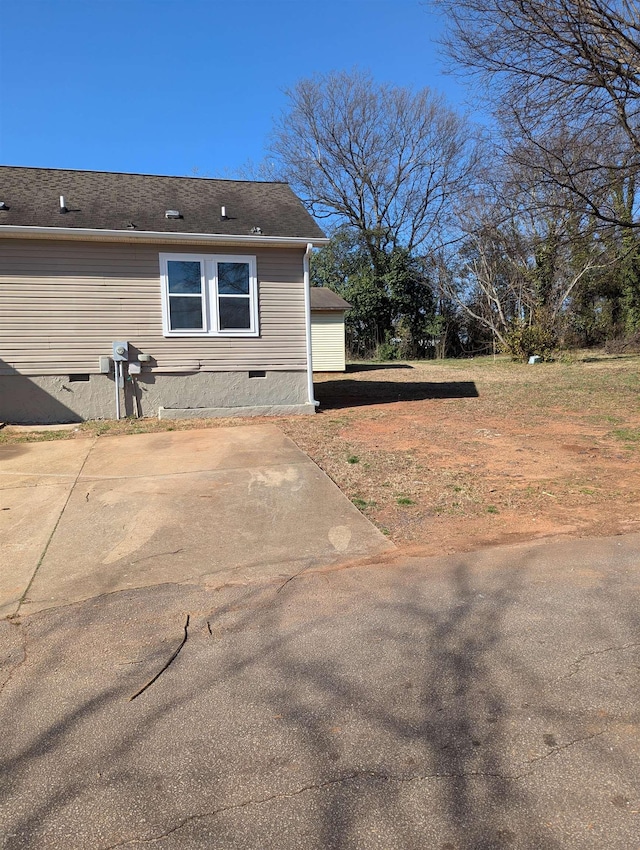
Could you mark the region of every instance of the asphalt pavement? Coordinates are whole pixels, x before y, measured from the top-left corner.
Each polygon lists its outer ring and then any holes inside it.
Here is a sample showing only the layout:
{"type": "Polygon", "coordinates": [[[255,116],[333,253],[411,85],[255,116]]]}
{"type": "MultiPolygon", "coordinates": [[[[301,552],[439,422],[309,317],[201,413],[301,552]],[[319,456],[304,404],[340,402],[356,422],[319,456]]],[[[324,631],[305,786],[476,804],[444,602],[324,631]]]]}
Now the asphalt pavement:
{"type": "Polygon", "coordinates": [[[640,535],[501,548],[437,559],[406,558],[396,552],[313,566],[301,572],[289,569],[216,584],[196,578],[121,589],[0,621],[0,847],[68,850],[238,848],[509,850],[635,850],[640,847],[640,535]]]}

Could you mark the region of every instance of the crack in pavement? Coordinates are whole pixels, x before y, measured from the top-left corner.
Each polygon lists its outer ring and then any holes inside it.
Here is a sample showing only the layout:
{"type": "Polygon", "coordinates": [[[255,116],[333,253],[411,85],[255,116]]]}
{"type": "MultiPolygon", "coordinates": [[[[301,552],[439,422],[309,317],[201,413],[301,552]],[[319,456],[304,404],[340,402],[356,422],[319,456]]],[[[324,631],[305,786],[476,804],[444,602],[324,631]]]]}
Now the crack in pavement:
{"type": "Polygon", "coordinates": [[[312,564],[308,563],[303,567],[293,574],[288,577],[277,589],[275,592],[275,595],[279,594],[284,588],[288,583],[292,581],[298,577],[304,572],[309,569],[312,564]]]}
{"type": "MultiPolygon", "coordinates": [[[[16,489],[18,490],[27,489],[34,489],[46,487],[61,487],[60,483],[57,481],[50,482],[52,483],[44,482],[28,483],[4,486],[0,487],[0,493],[16,489]]],[[[3,471],[3,475],[8,474],[3,471]]]]}
{"type": "Polygon", "coordinates": [[[180,553],[184,551],[184,548],[178,548],[178,549],[169,551],[165,551],[151,554],[137,559],[129,562],[130,566],[137,564],[141,562],[149,559],[162,557],[168,555],[175,555],[180,553]]]}
{"type": "Polygon", "coordinates": [[[73,482],[67,494],[63,505],[41,553],[30,579],[22,595],[19,600],[14,615],[18,615],[22,606],[28,599],[28,595],[44,560],[60,523],[78,483],[89,457],[90,456],[98,438],[94,438],[87,450],[86,454],[75,476],[63,476],[67,478],[73,477],[73,482]]]}
{"type": "Polygon", "coordinates": [[[400,777],[374,771],[361,771],[321,782],[303,786],[293,791],[270,795],[264,798],[250,799],[206,812],[185,817],[179,823],[158,835],[147,838],[134,838],[104,847],[102,850],[114,850],[137,843],[150,843],[161,840],[180,830],[192,822],[212,817],[216,817],[227,812],[242,809],[250,806],[266,804],[275,800],[283,800],[290,799],[310,791],[322,790],[340,784],[364,779],[385,782],[409,783],[422,780],[472,777],[511,778],[500,773],[480,772],[440,773],[400,777]]]}
{"type": "MultiPolygon", "coordinates": [[[[514,775],[495,771],[455,771],[399,776],[377,771],[359,771],[322,782],[308,784],[289,792],[283,792],[220,807],[207,812],[187,816],[170,828],[160,834],[146,838],[135,838],[106,846],[101,850],[115,850],[135,844],[149,844],[164,839],[196,821],[216,817],[227,812],[240,810],[255,805],[261,805],[275,801],[291,799],[308,792],[323,790],[340,784],[364,780],[405,784],[416,782],[433,780],[487,778],[516,782],[526,778],[536,771],[532,769],[514,775]]],[[[606,733],[609,729],[604,729],[590,735],[575,739],[555,748],[550,752],[527,762],[528,766],[552,757],[576,744],[591,740],[606,733]]]]}
{"type": "Polygon", "coordinates": [[[157,674],[143,686],[133,695],[129,698],[129,702],[133,701],[144,692],[159,679],[161,675],[165,672],[177,657],[188,639],[188,631],[190,620],[190,616],[188,613],[184,627],[184,635],[180,644],[169,659],[157,674]]]}
{"type": "Polygon", "coordinates": [[[612,652],[627,650],[625,649],[640,647],[640,642],[627,643],[627,644],[608,647],[600,650],[594,650],[583,654],[576,659],[571,665],[573,669],[567,674],[559,677],[556,681],[566,680],[577,674],[580,670],[581,666],[588,658],[605,654],[612,652]]]}
{"type": "MultiPolygon", "coordinates": [[[[576,738],[562,745],[557,745],[550,749],[550,751],[527,761],[526,763],[530,765],[546,760],[555,756],[559,753],[579,743],[592,740],[604,734],[609,731],[608,727],[588,735],[576,738]]],[[[523,774],[515,778],[519,779],[534,771],[530,771],[529,773],[523,774]]]]}

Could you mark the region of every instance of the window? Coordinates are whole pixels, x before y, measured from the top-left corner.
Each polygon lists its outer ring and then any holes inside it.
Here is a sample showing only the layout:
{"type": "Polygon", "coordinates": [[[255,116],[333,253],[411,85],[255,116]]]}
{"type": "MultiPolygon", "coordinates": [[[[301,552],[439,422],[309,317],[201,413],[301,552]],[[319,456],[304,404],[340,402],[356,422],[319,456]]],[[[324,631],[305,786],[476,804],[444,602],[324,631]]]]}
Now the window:
{"type": "Polygon", "coordinates": [[[201,332],[205,330],[205,288],[203,270],[203,265],[199,259],[182,260],[168,259],[166,275],[167,281],[169,327],[173,331],[192,331],[201,332]]]}
{"type": "Polygon", "coordinates": [[[171,254],[161,254],[160,258],[164,335],[169,336],[258,336],[258,326],[256,258],[251,256],[171,254]]]}

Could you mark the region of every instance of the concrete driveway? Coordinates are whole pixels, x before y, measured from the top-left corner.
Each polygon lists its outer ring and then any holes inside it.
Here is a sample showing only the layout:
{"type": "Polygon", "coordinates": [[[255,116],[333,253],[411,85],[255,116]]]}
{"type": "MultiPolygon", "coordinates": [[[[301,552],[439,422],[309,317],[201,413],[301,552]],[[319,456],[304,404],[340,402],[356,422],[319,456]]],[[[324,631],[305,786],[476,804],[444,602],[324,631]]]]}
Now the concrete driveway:
{"type": "Polygon", "coordinates": [[[374,554],[393,548],[386,538],[367,521],[328,477],[274,425],[262,425],[56,442],[0,446],[0,555],[4,568],[0,573],[0,616],[28,613],[128,588],[198,579],[207,586],[276,575],[290,576],[306,568],[374,554]]]}

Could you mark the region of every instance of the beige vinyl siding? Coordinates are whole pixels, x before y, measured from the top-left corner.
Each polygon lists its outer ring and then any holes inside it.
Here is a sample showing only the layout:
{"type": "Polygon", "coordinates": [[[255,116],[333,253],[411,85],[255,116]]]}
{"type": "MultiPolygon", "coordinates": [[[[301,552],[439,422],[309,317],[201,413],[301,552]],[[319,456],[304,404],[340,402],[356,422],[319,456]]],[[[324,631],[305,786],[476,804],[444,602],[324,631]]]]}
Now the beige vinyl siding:
{"type": "Polygon", "coordinates": [[[344,313],[340,311],[323,312],[313,311],[311,315],[312,349],[312,356],[313,370],[318,372],[327,371],[345,371],[345,340],[344,313]]]}
{"type": "Polygon", "coordinates": [[[111,354],[113,340],[126,340],[155,359],[154,371],[300,370],[306,368],[303,272],[303,249],[261,248],[252,251],[221,247],[216,249],[187,246],[94,242],[60,241],[1,238],[0,243],[0,375],[17,371],[25,375],[97,373],[99,356],[111,354]],[[229,337],[163,337],[159,253],[255,254],[257,261],[260,336],[255,338],[229,337]]]}

